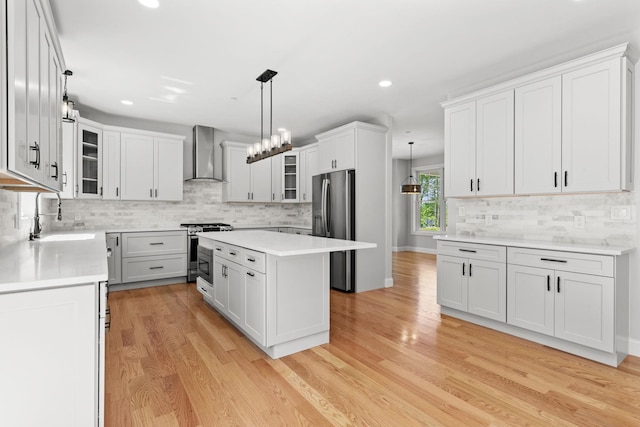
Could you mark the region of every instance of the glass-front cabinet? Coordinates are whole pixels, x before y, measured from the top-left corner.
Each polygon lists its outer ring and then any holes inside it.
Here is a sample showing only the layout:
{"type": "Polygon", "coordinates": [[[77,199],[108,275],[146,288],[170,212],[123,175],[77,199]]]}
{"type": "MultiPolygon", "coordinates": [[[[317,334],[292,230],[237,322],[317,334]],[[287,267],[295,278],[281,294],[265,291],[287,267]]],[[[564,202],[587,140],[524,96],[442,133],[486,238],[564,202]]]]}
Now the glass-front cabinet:
{"type": "Polygon", "coordinates": [[[298,152],[293,153],[285,153],[283,156],[282,168],[283,166],[283,197],[282,202],[299,202],[299,182],[300,178],[299,169],[299,161],[298,152]]]}
{"type": "Polygon", "coordinates": [[[77,193],[79,198],[102,198],[102,168],[101,164],[102,150],[102,130],[84,123],[79,123],[78,128],[78,174],[77,181],[78,189],[77,193]]]}

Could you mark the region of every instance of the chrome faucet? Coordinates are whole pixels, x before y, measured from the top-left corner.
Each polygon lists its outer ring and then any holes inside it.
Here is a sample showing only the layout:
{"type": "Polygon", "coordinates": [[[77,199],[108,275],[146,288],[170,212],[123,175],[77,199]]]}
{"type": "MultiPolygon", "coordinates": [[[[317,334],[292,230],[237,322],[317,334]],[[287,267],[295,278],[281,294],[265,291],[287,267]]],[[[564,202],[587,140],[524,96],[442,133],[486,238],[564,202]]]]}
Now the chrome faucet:
{"type": "Polygon", "coordinates": [[[34,223],[33,230],[29,236],[29,240],[33,240],[39,238],[42,231],[41,216],[56,216],[56,221],[62,221],[62,201],[59,193],[55,193],[58,199],[57,209],[56,213],[40,213],[39,206],[39,197],[41,193],[37,192],[35,200],[35,204],[34,223]]]}

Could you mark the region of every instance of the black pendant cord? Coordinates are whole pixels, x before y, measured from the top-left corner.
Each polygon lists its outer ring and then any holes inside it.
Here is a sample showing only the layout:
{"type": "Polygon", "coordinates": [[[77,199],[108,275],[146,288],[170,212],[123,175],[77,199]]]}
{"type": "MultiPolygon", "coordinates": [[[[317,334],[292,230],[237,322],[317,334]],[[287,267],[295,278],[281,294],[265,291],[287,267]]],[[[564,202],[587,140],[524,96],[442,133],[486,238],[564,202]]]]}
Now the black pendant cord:
{"type": "Polygon", "coordinates": [[[273,90],[273,80],[270,80],[270,138],[273,134],[272,126],[273,122],[273,113],[272,115],[273,109],[273,99],[272,94],[273,90]]]}
{"type": "Polygon", "coordinates": [[[263,109],[264,104],[263,97],[263,82],[261,82],[261,135],[260,142],[262,145],[263,135],[263,122],[264,118],[263,109]]]}

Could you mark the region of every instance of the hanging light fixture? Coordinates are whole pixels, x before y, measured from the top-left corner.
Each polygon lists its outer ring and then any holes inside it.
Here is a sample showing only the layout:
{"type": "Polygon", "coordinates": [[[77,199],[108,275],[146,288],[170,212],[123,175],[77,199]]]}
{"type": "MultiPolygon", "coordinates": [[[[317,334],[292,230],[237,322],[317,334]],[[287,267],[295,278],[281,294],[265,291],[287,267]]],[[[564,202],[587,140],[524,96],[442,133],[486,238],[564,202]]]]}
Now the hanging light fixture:
{"type": "Polygon", "coordinates": [[[278,72],[268,69],[255,79],[261,82],[260,86],[261,98],[261,140],[251,145],[247,148],[247,163],[252,163],[288,151],[292,149],[291,138],[291,132],[287,130],[283,130],[278,134],[273,134],[273,98],[272,96],[273,78],[278,72]],[[265,138],[264,133],[264,102],[263,87],[266,82],[270,82],[270,120],[269,137],[265,138]]]}
{"type": "Polygon", "coordinates": [[[64,90],[63,94],[62,117],[63,122],[75,122],[73,116],[74,102],[69,100],[67,93],[67,80],[68,76],[72,76],[73,72],[69,70],[65,70],[63,73],[64,77],[64,90]]]}
{"type": "Polygon", "coordinates": [[[421,186],[416,179],[412,176],[412,147],[415,142],[408,142],[410,149],[410,174],[408,178],[402,183],[401,190],[402,194],[421,194],[421,186]]]}

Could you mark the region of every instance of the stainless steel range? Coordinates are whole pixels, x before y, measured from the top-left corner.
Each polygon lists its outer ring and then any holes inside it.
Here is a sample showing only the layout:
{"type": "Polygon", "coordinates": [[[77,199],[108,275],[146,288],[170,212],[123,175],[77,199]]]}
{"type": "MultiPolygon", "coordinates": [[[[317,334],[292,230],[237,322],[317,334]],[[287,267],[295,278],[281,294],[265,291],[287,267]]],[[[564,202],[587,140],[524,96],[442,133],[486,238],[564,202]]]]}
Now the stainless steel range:
{"type": "Polygon", "coordinates": [[[179,226],[187,228],[188,238],[188,270],[187,279],[189,282],[193,282],[197,279],[198,255],[198,237],[195,233],[202,232],[233,231],[233,227],[229,224],[219,223],[184,223],[179,226]]]}

